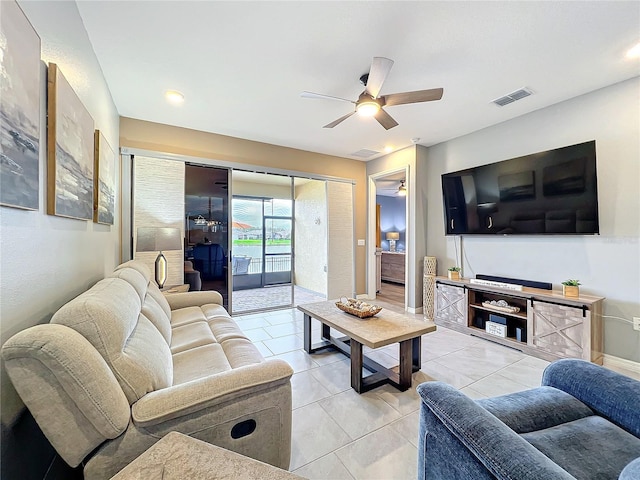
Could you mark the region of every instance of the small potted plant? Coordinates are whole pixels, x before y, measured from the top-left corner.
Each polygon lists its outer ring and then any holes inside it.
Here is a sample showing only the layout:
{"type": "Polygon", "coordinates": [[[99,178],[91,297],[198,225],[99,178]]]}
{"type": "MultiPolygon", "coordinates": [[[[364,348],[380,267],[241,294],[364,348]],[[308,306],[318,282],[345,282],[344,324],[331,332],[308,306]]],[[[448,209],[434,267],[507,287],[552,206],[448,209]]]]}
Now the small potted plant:
{"type": "Polygon", "coordinates": [[[459,280],[460,278],[460,274],[461,268],[456,266],[448,268],[448,278],[452,280],[459,280]]]}
{"type": "Polygon", "coordinates": [[[579,297],[579,287],[580,283],[579,280],[573,279],[569,279],[562,282],[563,288],[563,295],[567,297],[579,297]]]}

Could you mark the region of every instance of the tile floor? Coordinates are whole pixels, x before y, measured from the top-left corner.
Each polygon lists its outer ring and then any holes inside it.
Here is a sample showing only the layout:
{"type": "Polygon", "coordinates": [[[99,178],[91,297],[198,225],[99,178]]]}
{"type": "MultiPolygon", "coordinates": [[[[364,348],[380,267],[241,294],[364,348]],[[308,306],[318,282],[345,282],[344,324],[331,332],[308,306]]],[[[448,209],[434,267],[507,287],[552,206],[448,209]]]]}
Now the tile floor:
{"type": "Polygon", "coordinates": [[[291,298],[291,284],[284,286],[270,286],[259,288],[233,291],[232,296],[232,310],[241,316],[243,312],[275,308],[293,304],[295,306],[299,304],[317,302],[326,300],[326,297],[320,295],[315,292],[309,290],[298,286],[294,286],[294,298],[292,303],[291,298]]]}
{"type": "MultiPolygon", "coordinates": [[[[302,313],[295,308],[234,317],[238,324],[253,341],[265,357],[282,358],[294,368],[292,380],[293,413],[291,471],[309,479],[353,480],[366,479],[416,479],[419,398],[414,387],[425,381],[440,380],[451,384],[472,398],[481,398],[505,394],[539,386],[542,373],[548,362],[524,354],[518,351],[441,327],[436,332],[425,335],[422,340],[422,369],[413,375],[413,387],[404,393],[386,385],[360,395],[350,388],[350,361],[342,354],[331,351],[309,355],[302,348],[303,338],[302,313]]],[[[369,356],[385,366],[398,365],[398,345],[372,350],[365,348],[369,356]]],[[[320,324],[315,321],[313,339],[319,339],[320,324]]],[[[395,309],[399,307],[377,301],[386,308],[395,309]]]]}

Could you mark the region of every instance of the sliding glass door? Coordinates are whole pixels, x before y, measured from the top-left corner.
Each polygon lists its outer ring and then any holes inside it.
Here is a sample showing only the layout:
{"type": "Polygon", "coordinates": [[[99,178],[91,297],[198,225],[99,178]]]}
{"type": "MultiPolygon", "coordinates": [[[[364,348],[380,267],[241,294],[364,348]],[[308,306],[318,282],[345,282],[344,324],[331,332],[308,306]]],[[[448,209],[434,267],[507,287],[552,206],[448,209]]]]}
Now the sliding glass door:
{"type": "Polygon", "coordinates": [[[293,202],[291,194],[291,177],[233,170],[232,176],[232,245],[231,250],[232,272],[232,310],[234,314],[293,306],[292,268],[293,264],[293,202]]]}
{"type": "Polygon", "coordinates": [[[228,254],[229,250],[228,217],[229,204],[228,183],[229,169],[186,164],[185,179],[185,241],[184,260],[190,262],[196,273],[185,271],[185,280],[189,283],[192,290],[199,286],[202,290],[216,290],[223,296],[224,307],[228,307],[228,254]]]}

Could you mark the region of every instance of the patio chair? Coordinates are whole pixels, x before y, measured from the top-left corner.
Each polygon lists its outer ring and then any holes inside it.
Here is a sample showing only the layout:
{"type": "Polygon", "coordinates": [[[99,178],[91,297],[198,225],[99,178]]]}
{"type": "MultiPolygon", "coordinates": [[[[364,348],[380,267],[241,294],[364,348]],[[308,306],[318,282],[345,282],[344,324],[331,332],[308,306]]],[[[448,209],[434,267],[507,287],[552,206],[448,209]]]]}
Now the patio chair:
{"type": "Polygon", "coordinates": [[[232,256],[232,275],[243,275],[248,274],[248,270],[252,259],[252,257],[246,256],[232,256]]]}

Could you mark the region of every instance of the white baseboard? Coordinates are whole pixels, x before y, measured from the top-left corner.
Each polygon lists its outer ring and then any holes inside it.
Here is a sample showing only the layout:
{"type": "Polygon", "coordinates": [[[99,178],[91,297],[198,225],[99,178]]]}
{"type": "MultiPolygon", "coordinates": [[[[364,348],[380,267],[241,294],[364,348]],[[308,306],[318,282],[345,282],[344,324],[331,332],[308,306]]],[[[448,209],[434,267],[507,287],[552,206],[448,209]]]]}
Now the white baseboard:
{"type": "Polygon", "coordinates": [[[416,314],[420,314],[423,313],[423,308],[422,306],[417,308],[412,308],[408,307],[407,309],[408,313],[416,314]]]}
{"type": "Polygon", "coordinates": [[[375,296],[374,298],[369,297],[368,294],[358,294],[357,296],[356,294],[356,299],[363,300],[375,300],[375,296]]]}
{"type": "Polygon", "coordinates": [[[625,369],[640,374],[640,363],[626,359],[621,358],[606,354],[603,354],[603,366],[608,367],[625,369]]]}

